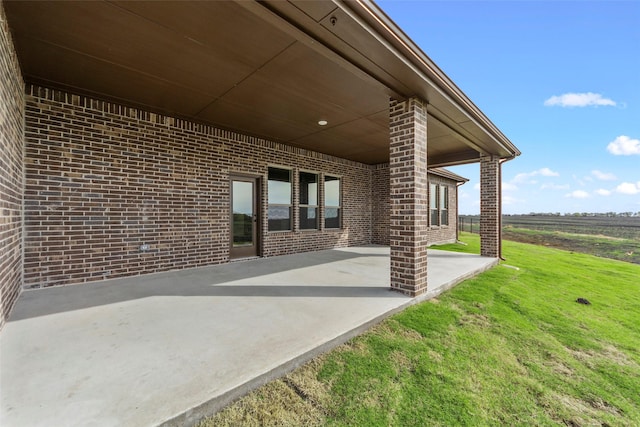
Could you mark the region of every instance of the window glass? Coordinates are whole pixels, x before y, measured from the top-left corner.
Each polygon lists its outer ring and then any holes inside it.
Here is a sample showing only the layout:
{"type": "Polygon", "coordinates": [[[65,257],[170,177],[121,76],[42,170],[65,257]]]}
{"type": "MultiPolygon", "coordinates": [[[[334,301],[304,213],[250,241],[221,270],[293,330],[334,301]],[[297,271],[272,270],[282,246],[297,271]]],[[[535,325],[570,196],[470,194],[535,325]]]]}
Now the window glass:
{"type": "Polygon", "coordinates": [[[268,185],[268,204],[284,204],[291,205],[291,173],[289,170],[274,168],[269,168],[268,185]]]}
{"type": "Polygon", "coordinates": [[[340,206],[340,179],[335,177],[325,176],[325,183],[324,187],[325,191],[325,206],[340,206]]]}
{"type": "Polygon", "coordinates": [[[232,181],[232,196],[233,232],[233,246],[251,246],[254,242],[253,235],[254,225],[253,218],[254,214],[253,197],[253,182],[237,181],[232,181]]]}
{"type": "Polygon", "coordinates": [[[448,216],[448,187],[444,185],[440,185],[440,225],[449,225],[448,216]]]}
{"type": "Polygon", "coordinates": [[[282,231],[291,230],[291,208],[288,206],[269,205],[268,210],[268,227],[269,231],[282,231]]]}
{"type": "Polygon", "coordinates": [[[304,172],[300,172],[299,176],[300,190],[300,205],[308,205],[317,206],[318,196],[317,198],[318,190],[317,184],[318,182],[318,178],[317,174],[310,173],[304,172]]]}
{"type": "Polygon", "coordinates": [[[325,196],[325,228],[330,229],[341,228],[341,187],[339,178],[330,176],[325,176],[324,188],[325,196]]]}
{"type": "Polygon", "coordinates": [[[325,228],[340,228],[340,208],[325,208],[325,228]]]}
{"type": "Polygon", "coordinates": [[[291,202],[292,198],[291,181],[291,171],[285,169],[275,168],[268,168],[268,231],[282,231],[291,230],[291,202]]]}
{"type": "Polygon", "coordinates": [[[438,204],[439,199],[438,196],[438,186],[435,184],[430,184],[429,189],[430,195],[429,199],[430,213],[430,222],[431,226],[435,226],[440,225],[439,219],[438,204]]]}
{"type": "Polygon", "coordinates": [[[302,206],[299,208],[300,214],[299,221],[300,229],[318,229],[318,224],[317,214],[318,208],[316,207],[310,207],[302,206]]]}
{"type": "Polygon", "coordinates": [[[445,185],[441,185],[440,188],[440,203],[439,205],[440,209],[448,209],[448,189],[445,185]]]}
{"type": "Polygon", "coordinates": [[[299,225],[300,229],[318,229],[318,175],[316,174],[305,172],[300,172],[299,177],[299,225]]]}

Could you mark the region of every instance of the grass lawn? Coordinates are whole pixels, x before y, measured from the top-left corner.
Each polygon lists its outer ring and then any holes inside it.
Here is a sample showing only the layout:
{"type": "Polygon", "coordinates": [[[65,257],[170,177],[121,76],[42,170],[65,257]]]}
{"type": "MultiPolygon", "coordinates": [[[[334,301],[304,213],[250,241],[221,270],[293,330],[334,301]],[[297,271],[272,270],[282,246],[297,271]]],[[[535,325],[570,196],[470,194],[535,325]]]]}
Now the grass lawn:
{"type": "MultiPolygon", "coordinates": [[[[551,248],[504,241],[505,264],[519,269],[502,265],[463,283],[438,298],[412,307],[388,319],[371,330],[313,361],[294,372],[255,391],[201,424],[205,426],[244,425],[315,425],[400,426],[507,425],[640,426],[640,266],[551,248]],[[589,299],[590,306],[574,302],[579,297],[589,299]]],[[[468,245],[446,245],[443,249],[478,253],[478,236],[463,232],[462,238],[468,245]]]]}

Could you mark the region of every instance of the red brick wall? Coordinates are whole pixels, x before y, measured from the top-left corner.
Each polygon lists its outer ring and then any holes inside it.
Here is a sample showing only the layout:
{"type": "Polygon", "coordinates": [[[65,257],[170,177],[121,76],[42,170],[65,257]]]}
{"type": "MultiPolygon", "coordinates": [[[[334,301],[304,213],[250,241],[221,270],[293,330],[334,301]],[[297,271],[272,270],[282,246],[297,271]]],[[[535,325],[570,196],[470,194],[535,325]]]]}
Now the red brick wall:
{"type": "Polygon", "coordinates": [[[44,88],[28,86],[26,107],[25,286],[31,288],[75,283],[227,262],[229,241],[229,175],[235,173],[251,174],[261,177],[262,211],[267,207],[267,169],[270,164],[293,169],[295,190],[299,169],[342,177],[343,189],[343,228],[339,230],[300,231],[267,233],[267,218],[262,218],[263,255],[267,256],[371,243],[371,170],[369,166],[177,119],[44,88]],[[139,247],[143,243],[151,244],[150,252],[140,252],[139,247]]]}
{"type": "MultiPolygon", "coordinates": [[[[372,244],[389,245],[390,208],[389,195],[389,164],[374,165],[372,171],[372,244]]],[[[449,226],[431,226],[427,227],[427,239],[429,245],[455,242],[457,238],[457,226],[458,214],[456,182],[452,180],[432,174],[428,174],[428,179],[430,183],[448,185],[449,211],[448,210],[449,226]]]]}
{"type": "Polygon", "coordinates": [[[499,158],[491,156],[482,156],[480,164],[480,227],[481,255],[491,257],[500,257],[500,211],[499,207],[500,197],[499,175],[500,171],[499,158]]]}
{"type": "Polygon", "coordinates": [[[20,292],[22,285],[22,203],[24,183],[23,162],[24,136],[24,85],[11,38],[2,2],[0,2],[0,328],[4,324],[20,292]]]}
{"type": "Polygon", "coordinates": [[[427,254],[426,249],[428,242],[424,231],[428,226],[428,200],[427,153],[427,117],[426,104],[420,99],[412,98],[402,102],[390,101],[390,241],[391,287],[412,296],[418,295],[426,290],[427,282],[427,254]]]}
{"type": "Polygon", "coordinates": [[[372,173],[372,243],[382,245],[389,245],[390,219],[390,186],[389,163],[372,166],[372,173]]]}

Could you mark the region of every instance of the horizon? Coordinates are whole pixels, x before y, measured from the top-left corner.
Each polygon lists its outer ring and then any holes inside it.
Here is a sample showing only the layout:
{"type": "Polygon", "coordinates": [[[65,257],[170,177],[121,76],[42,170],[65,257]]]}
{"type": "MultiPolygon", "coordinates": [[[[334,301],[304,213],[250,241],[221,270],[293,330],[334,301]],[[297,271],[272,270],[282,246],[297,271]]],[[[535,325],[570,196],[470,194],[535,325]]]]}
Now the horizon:
{"type": "MultiPolygon", "coordinates": [[[[626,212],[563,212],[536,212],[522,213],[514,214],[502,213],[502,216],[569,216],[576,217],[574,216],[590,217],[599,216],[612,217],[620,217],[633,218],[640,217],[640,211],[635,212],[630,211],[626,212]]],[[[478,213],[476,214],[458,214],[459,217],[478,217],[481,215],[478,213]]]]}

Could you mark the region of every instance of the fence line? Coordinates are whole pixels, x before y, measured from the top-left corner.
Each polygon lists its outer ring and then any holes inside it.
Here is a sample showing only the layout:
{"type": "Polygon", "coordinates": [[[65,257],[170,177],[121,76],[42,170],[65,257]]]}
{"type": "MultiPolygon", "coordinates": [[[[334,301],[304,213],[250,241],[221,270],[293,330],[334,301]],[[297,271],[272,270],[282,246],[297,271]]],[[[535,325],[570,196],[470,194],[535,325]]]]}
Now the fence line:
{"type": "Polygon", "coordinates": [[[480,225],[479,218],[468,217],[464,217],[458,216],[458,225],[459,231],[463,232],[480,233],[480,225]]]}

